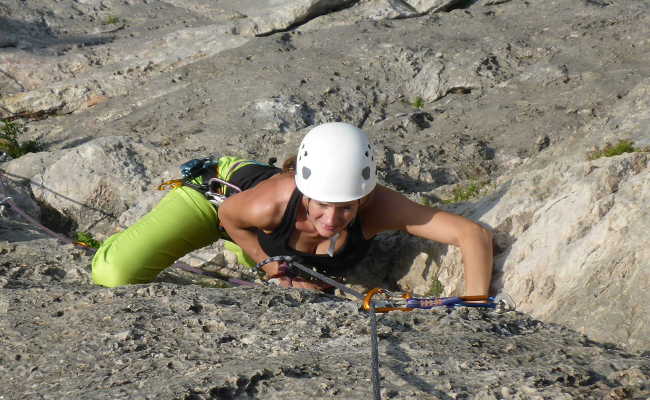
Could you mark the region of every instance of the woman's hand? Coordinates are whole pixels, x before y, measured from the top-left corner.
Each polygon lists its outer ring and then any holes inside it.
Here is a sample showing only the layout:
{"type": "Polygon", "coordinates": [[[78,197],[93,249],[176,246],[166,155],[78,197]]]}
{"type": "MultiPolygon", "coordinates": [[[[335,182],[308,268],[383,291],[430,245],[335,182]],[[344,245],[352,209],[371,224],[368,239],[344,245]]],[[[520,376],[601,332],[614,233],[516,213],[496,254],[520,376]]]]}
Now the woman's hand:
{"type": "Polygon", "coordinates": [[[263,265],[262,269],[265,273],[265,278],[270,281],[272,279],[281,277],[286,276],[289,271],[289,267],[286,262],[282,261],[283,262],[273,262],[263,265]]]}
{"type": "Polygon", "coordinates": [[[292,277],[288,275],[289,271],[289,265],[285,262],[273,262],[275,263],[270,263],[261,268],[266,272],[266,278],[269,282],[288,289],[289,287],[323,291],[331,288],[331,285],[320,282],[311,282],[299,277],[292,277]]]}
{"type": "Polygon", "coordinates": [[[333,286],[323,283],[311,282],[299,277],[293,278],[287,276],[279,276],[268,280],[268,282],[272,283],[285,288],[296,288],[312,290],[319,291],[325,291],[333,286]]]}
{"type": "Polygon", "coordinates": [[[316,282],[308,281],[299,277],[297,277],[292,280],[292,287],[297,288],[309,289],[310,290],[324,291],[332,287],[332,286],[323,282],[316,282]]]}
{"type": "Polygon", "coordinates": [[[268,282],[284,288],[289,288],[293,287],[293,279],[287,276],[278,276],[268,280],[268,282]]]}

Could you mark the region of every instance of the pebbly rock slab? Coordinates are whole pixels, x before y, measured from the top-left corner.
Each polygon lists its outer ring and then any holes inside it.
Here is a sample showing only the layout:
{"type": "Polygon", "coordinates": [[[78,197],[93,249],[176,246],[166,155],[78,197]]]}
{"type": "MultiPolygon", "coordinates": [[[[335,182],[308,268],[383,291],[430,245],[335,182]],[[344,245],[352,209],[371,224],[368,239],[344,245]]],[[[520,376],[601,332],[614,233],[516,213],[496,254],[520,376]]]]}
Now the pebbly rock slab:
{"type": "MultiPolygon", "coordinates": [[[[79,283],[74,285],[54,284],[44,287],[2,289],[0,301],[3,346],[0,350],[3,393],[7,398],[39,397],[44,398],[78,397],[83,398],[196,398],[286,399],[319,398],[363,399],[372,397],[368,314],[358,311],[359,304],[316,293],[267,287],[252,288],[214,289],[161,283],[114,289],[97,288],[79,283]]],[[[490,399],[503,398],[641,398],[648,395],[650,360],[592,342],[581,335],[557,325],[547,325],[517,312],[500,313],[475,309],[459,309],[389,313],[379,318],[378,327],[382,398],[400,399],[469,397],[490,399]]]]}
{"type": "MultiPolygon", "coordinates": [[[[615,1],[299,1],[295,2],[133,1],[61,1],[45,5],[9,0],[0,5],[0,115],[27,123],[21,140],[37,139],[47,150],[1,163],[12,181],[9,191],[30,213],[60,231],[87,230],[101,238],[141,217],[163,194],[150,192],[161,180],[177,177],[181,162],[215,153],[265,160],[290,156],[310,125],[343,119],[366,129],[376,144],[380,181],[425,205],[438,205],[474,218],[496,231],[497,257],[494,290],[508,292],[530,316],[459,311],[387,315],[379,321],[384,398],[648,398],[648,355],[632,355],[589,340],[611,342],[630,351],[647,351],[647,214],[648,154],[643,152],[590,161],[584,158],[593,148],[624,138],[647,147],[650,15],[647,3],[615,1]],[[480,182],[482,198],[455,205],[442,203],[457,188],[480,182]]],[[[209,289],[192,285],[223,286],[170,270],[156,284],[111,290],[90,286],[90,254],[47,237],[6,208],[0,221],[0,274],[2,323],[1,386],[13,388],[8,397],[171,398],[369,398],[367,318],[354,304],[322,295],[264,289],[209,289]]],[[[462,292],[462,263],[455,249],[396,233],[384,233],[374,242],[372,254],[347,279],[358,286],[450,293],[462,292]]],[[[185,258],[187,263],[229,276],[243,276],[241,267],[219,243],[185,258]]]]}

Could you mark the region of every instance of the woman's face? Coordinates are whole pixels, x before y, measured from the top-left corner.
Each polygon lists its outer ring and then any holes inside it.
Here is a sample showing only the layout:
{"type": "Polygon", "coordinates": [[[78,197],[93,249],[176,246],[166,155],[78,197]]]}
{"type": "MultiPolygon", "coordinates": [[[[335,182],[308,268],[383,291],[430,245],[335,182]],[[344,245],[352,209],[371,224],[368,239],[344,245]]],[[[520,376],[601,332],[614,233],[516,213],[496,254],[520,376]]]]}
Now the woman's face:
{"type": "Polygon", "coordinates": [[[307,201],[306,207],[307,209],[307,218],[314,226],[320,236],[329,238],[342,231],[353,221],[357,214],[359,206],[359,201],[354,201],[338,203],[322,202],[312,199],[307,201]]]}

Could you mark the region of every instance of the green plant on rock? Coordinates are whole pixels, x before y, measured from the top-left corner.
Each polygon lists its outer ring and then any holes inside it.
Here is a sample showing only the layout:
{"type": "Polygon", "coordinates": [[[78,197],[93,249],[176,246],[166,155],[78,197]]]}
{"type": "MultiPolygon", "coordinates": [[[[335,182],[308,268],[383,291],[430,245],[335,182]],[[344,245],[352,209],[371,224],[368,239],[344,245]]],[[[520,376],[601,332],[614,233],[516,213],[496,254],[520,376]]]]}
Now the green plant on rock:
{"type": "Polygon", "coordinates": [[[423,108],[425,103],[423,98],[419,96],[418,96],[413,100],[412,105],[412,106],[416,108],[421,109],[423,108]]]}
{"type": "Polygon", "coordinates": [[[87,232],[75,232],[74,236],[74,240],[82,244],[92,248],[98,248],[101,246],[102,242],[95,239],[94,239],[93,235],[87,232]]]}
{"type": "Polygon", "coordinates": [[[455,187],[452,191],[452,198],[442,201],[448,204],[453,203],[464,202],[474,198],[478,197],[480,191],[487,183],[477,182],[472,182],[466,185],[460,186],[455,187]]]}
{"type": "Polygon", "coordinates": [[[588,160],[594,160],[600,158],[617,156],[625,153],[640,152],[650,152],[650,147],[643,148],[639,148],[635,147],[633,142],[629,140],[619,140],[616,144],[606,143],[602,149],[598,148],[590,152],[589,152],[587,156],[588,160]]]}
{"type": "Polygon", "coordinates": [[[0,120],[4,124],[0,128],[0,151],[5,152],[14,159],[31,152],[37,152],[42,150],[42,145],[35,140],[31,140],[21,143],[18,141],[18,137],[23,133],[23,128],[15,122],[8,120],[0,120]]]}
{"type": "Polygon", "coordinates": [[[429,290],[425,295],[427,296],[440,297],[444,291],[444,287],[440,281],[435,277],[432,280],[430,289],[429,290]]]}
{"type": "Polygon", "coordinates": [[[419,200],[419,203],[424,206],[427,207],[433,207],[434,205],[432,201],[429,197],[425,196],[421,196],[419,200]]]}
{"type": "Polygon", "coordinates": [[[112,16],[108,16],[104,22],[105,26],[106,25],[116,24],[120,22],[120,18],[116,16],[110,15],[112,16]]]}

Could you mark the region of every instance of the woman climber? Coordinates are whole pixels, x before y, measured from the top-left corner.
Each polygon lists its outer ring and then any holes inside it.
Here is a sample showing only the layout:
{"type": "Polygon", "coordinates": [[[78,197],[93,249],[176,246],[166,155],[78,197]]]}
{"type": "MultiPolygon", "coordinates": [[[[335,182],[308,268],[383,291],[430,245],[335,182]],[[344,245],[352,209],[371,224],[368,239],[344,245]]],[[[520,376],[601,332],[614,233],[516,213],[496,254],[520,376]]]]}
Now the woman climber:
{"type": "MultiPolygon", "coordinates": [[[[216,169],[217,177],[243,190],[226,198],[219,207],[214,207],[201,192],[187,186],[175,188],[148,214],[126,230],[112,236],[105,241],[93,259],[93,279],[96,284],[112,287],[126,284],[150,282],[164,269],[186,253],[205,246],[221,238],[234,241],[242,250],[240,261],[253,265],[272,256],[299,256],[302,262],[327,275],[339,276],[360,261],[368,252],[372,238],[382,231],[400,230],[416,236],[460,247],[465,270],[465,292],[469,295],[489,295],[492,270],[492,239],[489,231],[467,218],[416,203],[397,192],[377,184],[375,161],[372,147],[365,132],[347,123],[326,123],[313,128],[301,142],[295,164],[283,169],[230,157],[222,157],[216,169]]],[[[286,266],[276,262],[262,266],[267,278],[281,286],[325,290],[329,288],[326,284],[305,277],[288,275],[286,266]]]]}

